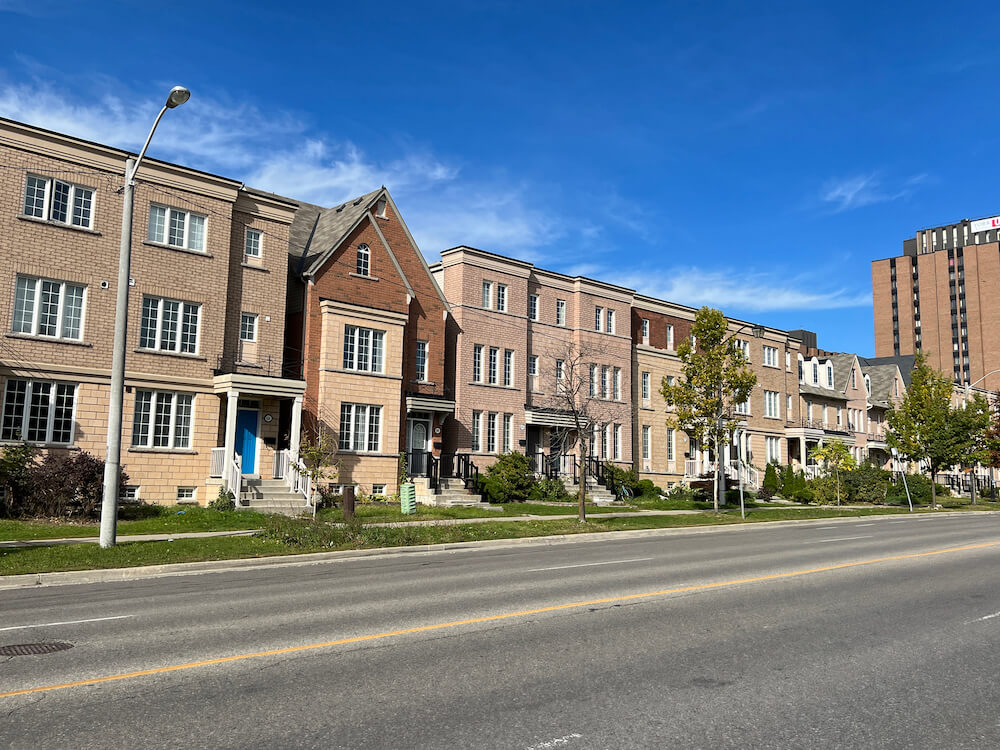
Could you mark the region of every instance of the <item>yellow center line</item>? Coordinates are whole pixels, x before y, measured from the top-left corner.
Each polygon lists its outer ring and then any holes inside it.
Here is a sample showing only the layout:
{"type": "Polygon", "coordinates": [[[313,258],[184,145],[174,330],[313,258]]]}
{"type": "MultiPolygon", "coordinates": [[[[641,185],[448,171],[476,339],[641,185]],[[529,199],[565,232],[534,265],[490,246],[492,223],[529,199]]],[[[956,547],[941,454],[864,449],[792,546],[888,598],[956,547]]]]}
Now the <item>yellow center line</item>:
{"type": "Polygon", "coordinates": [[[4,698],[98,684],[240,661],[302,652],[443,629],[596,605],[644,599],[682,593],[714,589],[765,581],[784,579],[850,568],[1000,546],[1000,541],[947,548],[925,552],[903,554],[787,572],[617,596],[568,603],[415,627],[284,648],[241,654],[64,683],[4,692],[0,692],[0,698],[4,698]]]}

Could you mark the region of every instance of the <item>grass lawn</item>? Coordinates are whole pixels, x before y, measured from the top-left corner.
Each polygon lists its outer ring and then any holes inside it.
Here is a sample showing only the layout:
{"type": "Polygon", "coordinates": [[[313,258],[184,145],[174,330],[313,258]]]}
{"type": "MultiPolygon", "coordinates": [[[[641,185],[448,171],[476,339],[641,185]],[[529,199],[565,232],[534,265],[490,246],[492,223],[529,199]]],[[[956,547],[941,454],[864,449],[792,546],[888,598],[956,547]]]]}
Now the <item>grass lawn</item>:
{"type": "MultiPolygon", "coordinates": [[[[578,506],[574,503],[546,504],[523,502],[480,507],[468,506],[441,507],[418,505],[416,514],[406,515],[401,513],[398,505],[381,505],[357,504],[354,517],[366,522],[398,522],[428,520],[484,518],[498,518],[514,516],[535,515],[543,516],[556,515],[576,515],[578,506]]],[[[342,522],[344,517],[340,508],[328,508],[319,511],[318,518],[329,522],[342,522]]],[[[587,503],[587,513],[605,513],[632,509],[627,507],[615,507],[597,506],[587,503]]]]}
{"type": "MultiPolygon", "coordinates": [[[[119,535],[239,530],[261,528],[265,519],[265,515],[245,511],[217,511],[197,506],[147,506],[126,506],[121,508],[117,531],[119,535]]],[[[89,522],[0,520],[0,541],[88,537],[99,536],[99,522],[89,522]]]]}
{"type": "MultiPolygon", "coordinates": [[[[907,513],[907,508],[840,508],[825,506],[801,508],[750,508],[745,522],[737,513],[705,513],[677,516],[654,516],[623,518],[592,517],[586,525],[570,520],[493,521],[485,523],[442,526],[378,527],[356,524],[340,527],[321,522],[273,517],[263,517],[264,536],[196,539],[181,539],[170,542],[124,543],[106,551],[92,544],[0,550],[0,575],[103,568],[112,568],[171,563],[283,555],[322,551],[379,548],[627,530],[743,524],[792,519],[851,517],[907,513]]],[[[983,505],[982,509],[999,509],[997,504],[983,505]]]]}

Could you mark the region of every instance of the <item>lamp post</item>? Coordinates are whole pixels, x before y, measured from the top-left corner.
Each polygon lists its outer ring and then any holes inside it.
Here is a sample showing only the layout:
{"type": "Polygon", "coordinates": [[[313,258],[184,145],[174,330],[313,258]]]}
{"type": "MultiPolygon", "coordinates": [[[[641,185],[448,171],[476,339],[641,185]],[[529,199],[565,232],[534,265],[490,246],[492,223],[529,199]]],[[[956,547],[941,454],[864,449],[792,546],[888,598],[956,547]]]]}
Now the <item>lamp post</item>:
{"type": "MultiPolygon", "coordinates": [[[[900,470],[900,474],[903,480],[905,492],[906,491],[909,507],[910,512],[913,512],[913,508],[912,501],[906,480],[906,475],[904,471],[900,470]]],[[[894,461],[898,462],[898,451],[895,447],[891,449],[894,461]]]]}
{"type": "Polygon", "coordinates": [[[122,228],[121,234],[112,367],[109,399],[106,458],[105,462],[100,532],[100,547],[105,548],[115,546],[120,474],[120,464],[127,327],[135,176],[159,122],[165,112],[185,103],[190,98],[190,90],[176,85],[170,92],[165,103],[154,122],[141,151],[135,160],[127,159],[123,192],[122,228]]]}
{"type": "MultiPolygon", "coordinates": [[[[725,473],[722,460],[720,441],[723,432],[724,422],[724,398],[722,378],[720,373],[718,396],[718,409],[717,414],[715,447],[716,453],[716,500],[720,506],[725,504],[725,473]]],[[[764,338],[764,326],[757,324],[744,324],[722,341],[723,345],[729,344],[741,332],[749,327],[754,338],[764,338]]],[[[745,517],[741,492],[741,511],[745,517]]]]}

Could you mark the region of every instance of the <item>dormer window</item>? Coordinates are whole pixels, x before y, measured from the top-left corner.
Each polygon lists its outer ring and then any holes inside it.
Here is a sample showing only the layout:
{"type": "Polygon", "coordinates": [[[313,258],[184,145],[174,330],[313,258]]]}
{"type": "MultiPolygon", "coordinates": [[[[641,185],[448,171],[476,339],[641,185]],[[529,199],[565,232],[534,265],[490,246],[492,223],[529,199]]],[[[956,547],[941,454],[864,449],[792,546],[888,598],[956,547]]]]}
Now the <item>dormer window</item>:
{"type": "Polygon", "coordinates": [[[826,370],[827,368],[827,387],[832,389],[834,386],[834,379],[833,370],[832,366],[828,364],[826,370]]]}
{"type": "Polygon", "coordinates": [[[362,242],[357,249],[356,273],[361,276],[369,276],[370,266],[370,249],[368,245],[362,242]]]}
{"type": "Polygon", "coordinates": [[[869,376],[866,374],[864,378],[867,395],[870,397],[872,393],[871,388],[871,381],[869,376]]]}
{"type": "Polygon", "coordinates": [[[812,376],[813,384],[818,385],[819,381],[819,372],[818,363],[814,361],[812,364],[812,376]]]}
{"type": "Polygon", "coordinates": [[[376,217],[385,219],[387,218],[386,209],[387,202],[384,198],[377,201],[376,205],[375,212],[376,217]]]}

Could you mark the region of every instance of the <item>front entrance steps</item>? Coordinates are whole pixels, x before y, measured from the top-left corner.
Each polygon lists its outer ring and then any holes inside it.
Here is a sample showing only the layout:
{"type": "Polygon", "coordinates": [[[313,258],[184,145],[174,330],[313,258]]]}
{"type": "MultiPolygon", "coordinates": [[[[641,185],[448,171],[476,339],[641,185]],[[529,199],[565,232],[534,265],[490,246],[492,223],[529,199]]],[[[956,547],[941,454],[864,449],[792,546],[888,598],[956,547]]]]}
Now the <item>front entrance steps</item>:
{"type": "Polygon", "coordinates": [[[482,504],[481,496],[465,488],[464,480],[457,478],[439,478],[439,487],[437,493],[429,487],[429,477],[415,477],[410,480],[414,483],[417,502],[426,505],[449,506],[476,506],[482,504]]]}
{"type": "Polygon", "coordinates": [[[262,513],[274,513],[292,516],[305,512],[311,512],[311,507],[306,505],[304,496],[299,493],[291,492],[285,480],[281,479],[272,479],[264,480],[257,478],[249,478],[244,481],[244,489],[241,500],[237,505],[237,509],[246,510],[262,513]]]}

